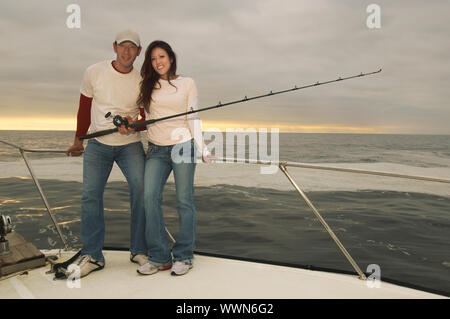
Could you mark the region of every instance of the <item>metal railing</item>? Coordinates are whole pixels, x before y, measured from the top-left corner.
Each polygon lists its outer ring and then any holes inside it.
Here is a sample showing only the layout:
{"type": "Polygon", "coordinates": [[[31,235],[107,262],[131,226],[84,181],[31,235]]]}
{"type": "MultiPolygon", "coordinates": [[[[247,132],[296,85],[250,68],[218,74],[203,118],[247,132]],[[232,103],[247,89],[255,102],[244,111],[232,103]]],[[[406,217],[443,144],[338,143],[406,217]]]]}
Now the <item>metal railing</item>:
{"type": "MultiPolygon", "coordinates": [[[[358,274],[360,279],[365,280],[367,279],[365,275],[352,257],[329,226],[316,208],[287,171],[287,167],[293,167],[309,169],[328,170],[349,173],[362,174],[410,179],[414,180],[444,183],[450,183],[450,179],[402,174],[387,172],[367,170],[345,168],[312,164],[292,162],[282,161],[272,162],[274,161],[266,161],[242,159],[222,158],[218,158],[213,161],[215,163],[239,163],[263,165],[274,165],[278,166],[302,198],[312,210],[315,215],[354,269],[358,274]]],[[[14,144],[0,140],[0,142],[15,148],[19,150],[26,164],[32,178],[38,190],[51,219],[66,250],[70,248],[62,234],[48,202],[44,194],[37,178],[25,153],[27,152],[52,153],[65,153],[65,150],[33,149],[26,149],[14,144]]],[[[166,231],[174,244],[175,239],[166,227],[166,231]]]]}
{"type": "MultiPolygon", "coordinates": [[[[25,153],[27,152],[36,153],[66,153],[66,150],[44,149],[29,149],[23,148],[15,144],[1,140],[0,142],[12,147],[17,148],[22,156],[25,162],[31,176],[34,182],[43,201],[48,213],[63,244],[65,250],[71,250],[60,230],[59,225],[54,215],[45,195],[41,187],[38,179],[36,176],[29,160],[25,153]]],[[[166,227],[165,229],[168,235],[172,242],[175,243],[175,240],[173,236],[166,227]]]]}
{"type": "Polygon", "coordinates": [[[358,274],[360,279],[365,280],[367,279],[365,275],[346,249],[316,208],[287,171],[287,166],[300,168],[311,169],[335,171],[349,173],[363,174],[401,178],[424,181],[438,182],[443,183],[450,183],[450,179],[437,178],[431,177],[410,175],[386,172],[367,170],[343,168],[337,167],[303,163],[281,161],[277,162],[238,159],[222,158],[220,160],[228,163],[232,162],[265,165],[277,165],[294,187],[299,194],[310,208],[341,251],[358,274]]]}
{"type": "Polygon", "coordinates": [[[23,158],[32,178],[35,185],[36,186],[41,197],[58,234],[64,246],[64,249],[69,250],[69,246],[62,233],[52,211],[50,206],[37,178],[34,172],[30,162],[27,156],[26,157],[26,152],[55,153],[65,153],[65,150],[60,150],[38,149],[26,149],[19,146],[2,140],[0,142],[10,146],[18,149],[23,158]]]}

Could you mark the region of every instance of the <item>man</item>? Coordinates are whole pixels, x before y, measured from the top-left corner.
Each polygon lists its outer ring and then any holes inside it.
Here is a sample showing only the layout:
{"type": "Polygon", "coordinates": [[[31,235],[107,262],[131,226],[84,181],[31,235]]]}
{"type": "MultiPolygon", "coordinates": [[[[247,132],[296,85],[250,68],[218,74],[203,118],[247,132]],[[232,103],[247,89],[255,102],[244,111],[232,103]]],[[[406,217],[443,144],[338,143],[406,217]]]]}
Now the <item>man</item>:
{"type": "Polygon", "coordinates": [[[132,67],[141,50],[140,40],[138,34],[130,30],[125,30],[118,33],[113,44],[114,51],[116,55],[115,60],[110,60],[91,65],[85,72],[80,91],[80,102],[77,117],[77,129],[73,146],[66,150],[66,155],[80,156],[84,149],[83,172],[83,189],[81,203],[81,236],[83,247],[81,251],[81,255],[74,263],[80,267],[81,278],[91,272],[103,269],[105,261],[102,251],[104,240],[105,229],[103,205],[103,195],[106,183],[115,161],[128,181],[129,186],[131,211],[131,226],[130,261],[142,264],[147,262],[145,238],[145,217],[143,196],[144,192],[144,176],[145,156],[139,133],[121,127],[120,132],[89,140],[85,150],[79,137],[85,135],[90,127],[90,132],[114,128],[111,118],[105,118],[105,114],[119,115],[136,120],[140,112],[136,102],[139,92],[141,77],[139,71],[132,67]]]}

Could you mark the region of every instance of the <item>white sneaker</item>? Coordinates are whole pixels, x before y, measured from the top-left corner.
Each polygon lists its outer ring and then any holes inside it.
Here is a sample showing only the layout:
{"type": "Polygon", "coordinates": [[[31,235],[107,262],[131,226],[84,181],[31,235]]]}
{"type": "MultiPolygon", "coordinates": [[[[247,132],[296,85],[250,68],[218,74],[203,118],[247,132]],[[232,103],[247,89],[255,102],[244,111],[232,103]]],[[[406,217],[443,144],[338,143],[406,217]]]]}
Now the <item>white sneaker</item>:
{"type": "Polygon", "coordinates": [[[142,266],[148,262],[148,259],[147,255],[141,254],[130,254],[130,261],[134,263],[138,263],[140,265],[138,266],[142,266]]]}
{"type": "Polygon", "coordinates": [[[178,276],[183,275],[189,272],[189,270],[193,268],[193,265],[191,260],[184,260],[180,261],[175,261],[174,266],[173,264],[171,275],[178,276]]]}
{"type": "Polygon", "coordinates": [[[80,273],[80,277],[83,277],[94,271],[97,271],[103,269],[105,264],[104,262],[98,261],[92,258],[92,256],[88,255],[83,255],[78,258],[77,259],[72,265],[79,267],[80,273]]]}
{"type": "Polygon", "coordinates": [[[172,268],[172,264],[162,265],[164,266],[158,266],[152,263],[148,262],[143,265],[139,266],[137,270],[138,273],[144,275],[151,275],[161,270],[167,270],[171,268],[172,268]]]}

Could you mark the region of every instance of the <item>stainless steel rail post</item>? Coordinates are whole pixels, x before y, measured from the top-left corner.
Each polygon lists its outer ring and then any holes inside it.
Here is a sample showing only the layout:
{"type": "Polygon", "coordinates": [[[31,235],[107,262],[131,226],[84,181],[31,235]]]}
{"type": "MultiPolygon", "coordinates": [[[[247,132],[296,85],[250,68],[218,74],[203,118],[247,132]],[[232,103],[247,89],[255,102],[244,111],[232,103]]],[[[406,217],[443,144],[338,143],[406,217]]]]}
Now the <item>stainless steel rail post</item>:
{"type": "Polygon", "coordinates": [[[34,172],[23,149],[19,148],[20,152],[24,160],[32,178],[44,203],[52,221],[62,242],[63,242],[64,248],[66,250],[70,249],[62,233],[56,220],[45,196],[38,180],[35,176],[34,172]]]}
{"type": "Polygon", "coordinates": [[[361,270],[354,260],[343,245],[323,218],[308,198],[288,173],[286,167],[283,163],[279,163],[279,167],[289,180],[296,189],[300,195],[305,201],[312,210],[330,236],[353,267],[358,274],[361,280],[367,280],[366,276],[361,270]]]}

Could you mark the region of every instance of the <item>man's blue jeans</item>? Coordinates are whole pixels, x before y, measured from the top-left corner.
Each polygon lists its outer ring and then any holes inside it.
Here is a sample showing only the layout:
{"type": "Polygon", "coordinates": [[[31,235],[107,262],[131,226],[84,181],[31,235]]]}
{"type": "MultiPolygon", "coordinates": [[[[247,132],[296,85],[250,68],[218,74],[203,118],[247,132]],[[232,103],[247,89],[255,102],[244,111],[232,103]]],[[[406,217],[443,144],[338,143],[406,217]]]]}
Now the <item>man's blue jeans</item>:
{"type": "Polygon", "coordinates": [[[130,194],[131,216],[130,251],[134,254],[146,254],[147,250],[145,240],[145,216],[143,196],[144,194],[144,181],[145,155],[141,141],[119,146],[109,146],[92,139],[88,143],[84,153],[83,168],[83,189],[81,203],[81,237],[83,245],[82,254],[88,254],[97,260],[104,261],[102,250],[104,242],[105,228],[104,216],[103,195],[106,183],[114,163],[116,162],[126,178],[128,183],[130,194]]]}
{"type": "Polygon", "coordinates": [[[172,262],[171,252],[169,248],[168,236],[165,230],[165,226],[162,208],[163,188],[172,170],[173,170],[176,189],[177,209],[179,217],[179,234],[175,244],[172,249],[173,257],[173,261],[182,260],[193,259],[193,253],[195,245],[196,227],[196,216],[194,202],[194,194],[195,156],[195,149],[193,139],[176,145],[166,146],[160,146],[149,142],[149,146],[145,166],[145,191],[146,237],[147,245],[148,249],[149,261],[158,265],[164,265],[172,262]],[[174,157],[172,153],[177,153],[174,157]]]}

